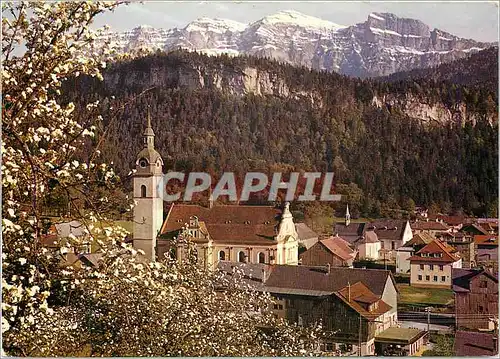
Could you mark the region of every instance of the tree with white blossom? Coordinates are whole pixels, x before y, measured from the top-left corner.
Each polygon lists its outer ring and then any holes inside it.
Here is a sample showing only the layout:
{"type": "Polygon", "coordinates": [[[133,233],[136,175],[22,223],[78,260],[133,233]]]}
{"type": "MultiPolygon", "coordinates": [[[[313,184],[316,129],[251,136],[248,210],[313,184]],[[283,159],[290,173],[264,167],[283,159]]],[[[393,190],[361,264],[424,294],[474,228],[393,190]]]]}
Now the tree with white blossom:
{"type": "MultiPolygon", "coordinates": [[[[205,271],[189,259],[181,263],[171,261],[146,263],[130,245],[123,243],[127,231],[115,225],[109,215],[116,205],[114,193],[121,183],[110,166],[100,160],[99,141],[95,141],[102,120],[99,103],[89,103],[86,107],[75,109],[75,105],[61,101],[61,87],[64,81],[85,75],[102,78],[101,71],[114,56],[108,45],[95,42],[101,30],[94,31],[89,27],[96,16],[103,12],[114,10],[118,2],[10,2],[2,4],[2,176],[2,353],[19,356],[121,356],[214,355],[235,356],[298,355],[311,354],[317,343],[320,328],[300,328],[276,319],[269,310],[271,298],[244,287],[233,277],[222,286],[218,274],[205,271]],[[71,203],[67,219],[76,219],[84,226],[87,237],[102,255],[100,265],[80,268],[61,267],[59,257],[43,245],[44,231],[43,212],[56,193],[71,203]]],[[[61,245],[59,252],[63,254],[82,240],[70,234],[61,245]]]]}

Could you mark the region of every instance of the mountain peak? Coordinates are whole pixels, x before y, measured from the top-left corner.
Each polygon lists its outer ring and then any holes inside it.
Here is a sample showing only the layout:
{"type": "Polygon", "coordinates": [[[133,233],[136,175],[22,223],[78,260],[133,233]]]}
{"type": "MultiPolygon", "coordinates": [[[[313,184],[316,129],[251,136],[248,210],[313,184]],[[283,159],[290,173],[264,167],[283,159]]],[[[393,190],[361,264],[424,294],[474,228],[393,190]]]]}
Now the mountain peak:
{"type": "Polygon", "coordinates": [[[224,32],[228,31],[235,32],[240,32],[244,30],[247,26],[246,24],[242,23],[233,20],[218,18],[214,18],[202,17],[193,21],[187,25],[184,29],[188,31],[201,31],[224,32]]]}
{"type": "Polygon", "coordinates": [[[336,30],[347,27],[325,20],[316,17],[310,16],[294,10],[283,10],[273,14],[265,17],[259,21],[263,23],[272,25],[279,24],[285,24],[301,26],[307,28],[324,28],[336,30]]]}

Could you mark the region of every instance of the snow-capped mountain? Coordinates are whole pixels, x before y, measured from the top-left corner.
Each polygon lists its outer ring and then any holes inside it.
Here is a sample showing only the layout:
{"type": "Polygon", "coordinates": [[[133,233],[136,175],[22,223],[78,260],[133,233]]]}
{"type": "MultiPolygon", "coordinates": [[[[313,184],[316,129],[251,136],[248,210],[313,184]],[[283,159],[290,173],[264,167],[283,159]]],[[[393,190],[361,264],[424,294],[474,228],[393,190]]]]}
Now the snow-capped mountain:
{"type": "Polygon", "coordinates": [[[268,57],[298,65],[302,65],[321,70],[334,71],[344,74],[362,77],[387,75],[399,71],[405,71],[415,68],[428,67],[451,61],[493,45],[461,38],[437,29],[430,30],[429,26],[418,20],[398,17],[389,13],[371,13],[365,22],[349,26],[344,26],[294,11],[286,10],[263,18],[250,24],[245,24],[230,20],[201,18],[189,23],[185,28],[157,29],[147,26],[143,26],[121,33],[109,33],[105,36],[115,42],[120,51],[127,52],[138,49],[163,50],[167,51],[180,48],[205,52],[209,54],[250,55],[268,57]]]}

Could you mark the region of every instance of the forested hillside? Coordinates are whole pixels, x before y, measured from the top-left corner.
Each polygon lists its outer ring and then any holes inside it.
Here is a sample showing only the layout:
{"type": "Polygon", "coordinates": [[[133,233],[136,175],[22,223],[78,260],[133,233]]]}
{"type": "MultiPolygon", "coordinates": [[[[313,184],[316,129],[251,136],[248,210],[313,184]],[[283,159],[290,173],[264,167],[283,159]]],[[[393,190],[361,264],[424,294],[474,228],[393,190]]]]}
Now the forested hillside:
{"type": "Polygon", "coordinates": [[[335,171],[337,188],[349,194],[349,204],[353,214],[376,216],[398,213],[397,209],[409,209],[415,204],[440,206],[442,211],[462,210],[482,216],[496,208],[498,167],[497,112],[497,95],[486,88],[468,88],[458,84],[435,83],[427,78],[390,83],[381,81],[356,79],[294,67],[269,60],[246,57],[207,57],[195,53],[175,52],[168,54],[159,54],[115,64],[105,72],[103,84],[89,78],[73,80],[67,83],[64,92],[68,100],[99,99],[105,113],[103,127],[106,131],[104,154],[123,177],[134,167],[135,156],[142,147],[142,134],[148,106],[156,136],[156,147],[165,160],[165,170],[225,172],[232,171],[242,174],[248,170],[279,171],[335,171]],[[421,113],[429,113],[431,120],[425,120],[421,113]]]}
{"type": "Polygon", "coordinates": [[[477,53],[471,54],[469,57],[451,62],[442,64],[433,68],[419,69],[396,73],[388,76],[383,80],[395,81],[426,78],[438,82],[444,81],[453,84],[475,86],[485,88],[494,93],[498,93],[498,47],[491,47],[477,53]]]}

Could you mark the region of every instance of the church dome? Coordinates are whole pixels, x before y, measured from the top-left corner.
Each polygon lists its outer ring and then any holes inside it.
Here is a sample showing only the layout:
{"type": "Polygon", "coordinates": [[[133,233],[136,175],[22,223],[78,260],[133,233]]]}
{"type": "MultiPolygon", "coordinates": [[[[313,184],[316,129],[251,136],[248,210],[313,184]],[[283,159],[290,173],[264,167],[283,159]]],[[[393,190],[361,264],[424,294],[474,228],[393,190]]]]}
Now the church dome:
{"type": "Polygon", "coordinates": [[[137,156],[137,162],[138,162],[142,159],[144,159],[148,161],[148,163],[156,163],[159,158],[162,162],[160,154],[153,148],[147,147],[146,147],[141,150],[137,156]]]}

